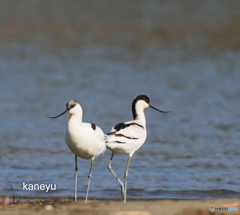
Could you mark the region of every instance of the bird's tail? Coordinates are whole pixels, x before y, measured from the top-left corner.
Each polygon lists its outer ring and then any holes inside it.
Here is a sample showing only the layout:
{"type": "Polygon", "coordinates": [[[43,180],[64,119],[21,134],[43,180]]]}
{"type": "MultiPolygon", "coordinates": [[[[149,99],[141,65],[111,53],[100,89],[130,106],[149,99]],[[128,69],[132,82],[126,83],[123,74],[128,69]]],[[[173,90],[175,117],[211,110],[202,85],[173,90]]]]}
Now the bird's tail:
{"type": "Polygon", "coordinates": [[[108,134],[104,134],[104,139],[106,142],[109,138],[109,135],[108,134]]]}

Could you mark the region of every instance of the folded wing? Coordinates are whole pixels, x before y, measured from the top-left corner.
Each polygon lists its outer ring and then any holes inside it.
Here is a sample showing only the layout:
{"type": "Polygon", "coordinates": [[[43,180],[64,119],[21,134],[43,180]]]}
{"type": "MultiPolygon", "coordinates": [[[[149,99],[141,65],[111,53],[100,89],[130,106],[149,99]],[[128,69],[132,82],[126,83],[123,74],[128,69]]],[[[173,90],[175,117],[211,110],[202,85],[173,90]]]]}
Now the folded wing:
{"type": "Polygon", "coordinates": [[[128,122],[130,123],[120,123],[114,126],[108,134],[107,134],[106,138],[106,142],[110,142],[125,143],[129,140],[137,140],[142,137],[144,127],[141,125],[137,123],[133,122],[128,122]]]}

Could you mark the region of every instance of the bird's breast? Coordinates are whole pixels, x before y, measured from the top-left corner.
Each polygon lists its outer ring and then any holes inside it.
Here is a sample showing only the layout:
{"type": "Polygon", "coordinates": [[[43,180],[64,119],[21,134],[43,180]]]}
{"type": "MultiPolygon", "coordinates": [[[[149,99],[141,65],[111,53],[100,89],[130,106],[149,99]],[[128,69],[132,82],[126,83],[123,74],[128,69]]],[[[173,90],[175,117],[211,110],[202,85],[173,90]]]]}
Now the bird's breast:
{"type": "Polygon", "coordinates": [[[101,138],[95,135],[93,128],[92,128],[90,123],[81,123],[77,124],[72,123],[68,123],[68,125],[66,131],[65,139],[68,146],[73,153],[80,157],[84,159],[90,159],[94,157],[96,157],[104,151],[106,146],[105,145],[104,136],[101,138]]]}

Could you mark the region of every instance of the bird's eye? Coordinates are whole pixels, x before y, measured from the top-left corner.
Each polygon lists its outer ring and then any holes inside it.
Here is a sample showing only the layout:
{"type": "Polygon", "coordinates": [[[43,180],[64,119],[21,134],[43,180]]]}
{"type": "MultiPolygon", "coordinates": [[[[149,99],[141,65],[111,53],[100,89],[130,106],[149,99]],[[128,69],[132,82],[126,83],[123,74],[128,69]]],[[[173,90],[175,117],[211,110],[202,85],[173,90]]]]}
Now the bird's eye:
{"type": "Polygon", "coordinates": [[[70,105],[70,109],[71,108],[75,107],[75,104],[71,104],[73,105],[70,105]]]}

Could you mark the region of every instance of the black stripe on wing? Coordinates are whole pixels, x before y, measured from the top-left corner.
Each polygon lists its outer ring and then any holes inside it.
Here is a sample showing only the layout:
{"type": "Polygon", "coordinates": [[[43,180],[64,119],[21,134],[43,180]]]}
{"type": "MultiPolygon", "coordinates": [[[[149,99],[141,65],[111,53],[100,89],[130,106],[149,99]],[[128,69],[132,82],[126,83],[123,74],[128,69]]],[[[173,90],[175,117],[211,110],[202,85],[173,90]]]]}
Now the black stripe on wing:
{"type": "Polygon", "coordinates": [[[106,141],[106,143],[112,142],[115,143],[125,144],[127,142],[115,141],[106,141]]]}
{"type": "Polygon", "coordinates": [[[114,126],[115,131],[109,133],[106,135],[113,135],[117,137],[123,137],[129,139],[133,139],[137,140],[138,138],[126,136],[126,135],[119,133],[117,133],[117,132],[126,128],[130,126],[136,125],[144,129],[145,128],[141,125],[136,123],[131,123],[127,124],[123,123],[120,123],[114,126]]]}
{"type": "Polygon", "coordinates": [[[116,137],[123,137],[129,139],[139,139],[137,138],[131,137],[121,134],[115,134],[116,137]]]}
{"type": "Polygon", "coordinates": [[[141,125],[136,123],[131,123],[127,124],[123,123],[118,123],[118,124],[114,126],[114,128],[117,132],[118,131],[127,127],[131,126],[132,125],[136,125],[143,128],[143,129],[145,128],[141,125]]]}

